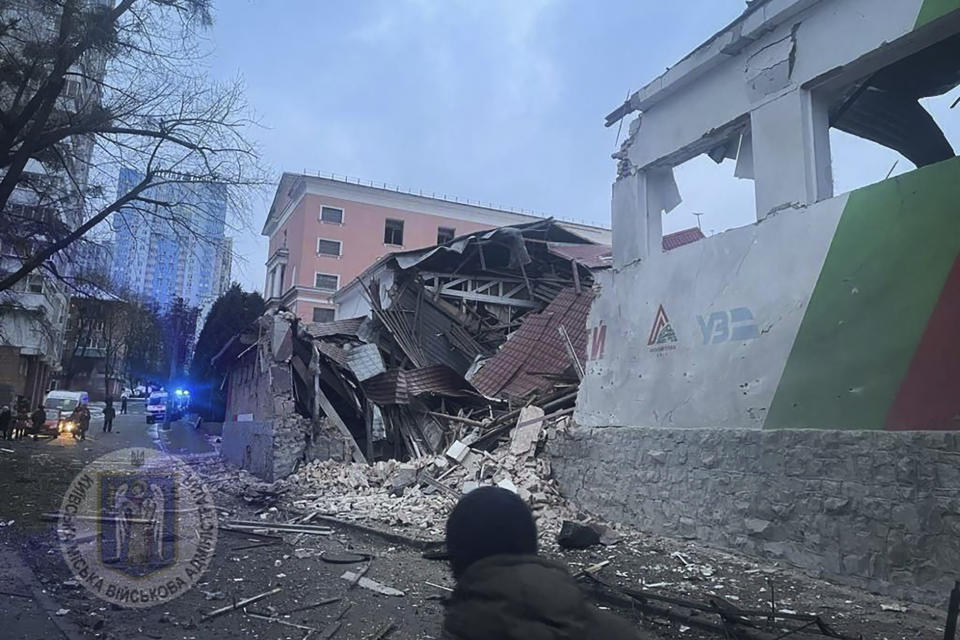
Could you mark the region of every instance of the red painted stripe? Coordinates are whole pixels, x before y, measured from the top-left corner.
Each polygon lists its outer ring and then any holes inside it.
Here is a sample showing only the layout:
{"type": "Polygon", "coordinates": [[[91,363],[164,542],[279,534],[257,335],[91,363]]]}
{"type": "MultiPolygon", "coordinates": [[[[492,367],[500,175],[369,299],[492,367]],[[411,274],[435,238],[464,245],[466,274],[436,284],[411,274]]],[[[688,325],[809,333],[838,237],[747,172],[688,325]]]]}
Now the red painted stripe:
{"type": "Polygon", "coordinates": [[[960,329],[960,256],[954,262],[937,302],[894,401],[886,416],[885,428],[889,430],[960,430],[960,341],[956,338],[960,329]]]}

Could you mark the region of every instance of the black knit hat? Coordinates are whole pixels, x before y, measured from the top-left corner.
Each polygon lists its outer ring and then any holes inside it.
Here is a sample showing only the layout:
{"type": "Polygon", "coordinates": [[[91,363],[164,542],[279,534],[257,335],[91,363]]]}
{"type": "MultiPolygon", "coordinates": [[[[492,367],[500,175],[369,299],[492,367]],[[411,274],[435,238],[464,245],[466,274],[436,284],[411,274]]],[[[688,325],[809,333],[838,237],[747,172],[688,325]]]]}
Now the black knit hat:
{"type": "Polygon", "coordinates": [[[458,577],[473,563],[489,556],[505,554],[514,555],[533,555],[537,553],[537,530],[530,510],[515,493],[498,487],[480,487],[462,497],[449,516],[446,526],[446,544],[454,575],[458,577]]]}

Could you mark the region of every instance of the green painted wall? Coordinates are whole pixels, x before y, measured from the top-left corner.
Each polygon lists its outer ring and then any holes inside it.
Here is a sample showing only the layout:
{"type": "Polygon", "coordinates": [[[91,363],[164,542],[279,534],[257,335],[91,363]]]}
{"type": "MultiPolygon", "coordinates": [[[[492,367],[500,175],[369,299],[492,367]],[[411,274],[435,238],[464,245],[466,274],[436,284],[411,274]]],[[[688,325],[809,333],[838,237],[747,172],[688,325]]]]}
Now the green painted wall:
{"type": "MultiPolygon", "coordinates": [[[[960,10],[960,0],[924,0],[916,21],[915,28],[919,28],[953,11],[960,10]]],[[[898,2],[903,0],[894,0],[898,2]]]]}
{"type": "Polygon", "coordinates": [[[764,428],[883,428],[885,417],[902,381],[960,247],[960,158],[955,158],[851,193],[812,295],[765,422],[764,428]]]}

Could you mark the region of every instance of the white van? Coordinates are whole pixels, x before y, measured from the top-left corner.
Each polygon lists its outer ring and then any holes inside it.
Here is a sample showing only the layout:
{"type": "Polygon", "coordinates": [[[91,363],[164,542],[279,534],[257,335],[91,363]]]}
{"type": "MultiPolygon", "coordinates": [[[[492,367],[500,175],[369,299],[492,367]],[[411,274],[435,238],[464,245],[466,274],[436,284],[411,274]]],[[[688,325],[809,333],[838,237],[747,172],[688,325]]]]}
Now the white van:
{"type": "Polygon", "coordinates": [[[166,417],[168,400],[168,394],[164,391],[157,391],[150,394],[146,402],[145,411],[147,424],[151,424],[157,422],[164,422],[166,417]]]}
{"type": "Polygon", "coordinates": [[[46,420],[44,426],[44,430],[49,433],[58,435],[62,432],[70,432],[77,427],[68,419],[73,412],[80,404],[89,404],[89,394],[84,391],[53,390],[47,393],[43,405],[46,412],[46,420]]]}

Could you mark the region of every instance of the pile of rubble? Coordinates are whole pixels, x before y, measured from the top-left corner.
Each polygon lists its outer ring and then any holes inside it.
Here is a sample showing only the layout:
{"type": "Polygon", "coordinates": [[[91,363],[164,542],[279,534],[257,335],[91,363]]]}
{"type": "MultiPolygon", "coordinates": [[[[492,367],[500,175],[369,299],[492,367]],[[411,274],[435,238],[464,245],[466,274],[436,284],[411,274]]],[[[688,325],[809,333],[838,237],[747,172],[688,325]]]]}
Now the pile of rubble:
{"type": "Polygon", "coordinates": [[[577,515],[566,504],[551,477],[549,459],[539,454],[546,439],[567,425],[569,418],[563,417],[545,426],[543,410],[531,406],[522,410],[508,440],[491,451],[475,447],[458,440],[442,455],[410,462],[380,461],[369,465],[319,461],[312,462],[280,483],[290,505],[299,511],[334,517],[343,520],[383,525],[436,539],[441,539],[448,512],[462,494],[481,486],[495,485],[516,492],[533,510],[544,547],[554,547],[563,521],[576,519],[577,515]]]}

